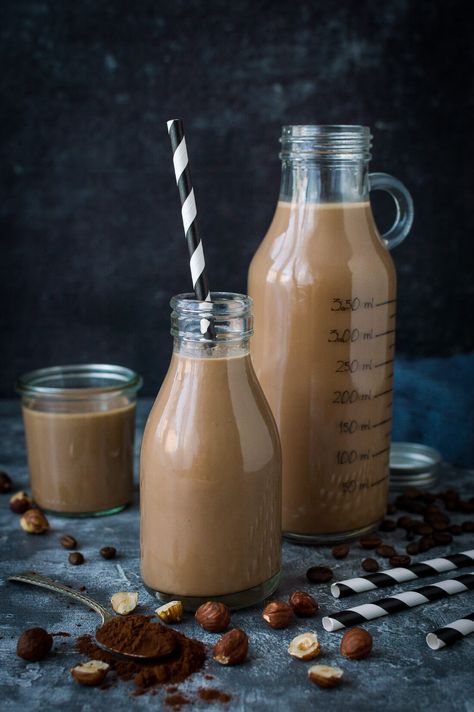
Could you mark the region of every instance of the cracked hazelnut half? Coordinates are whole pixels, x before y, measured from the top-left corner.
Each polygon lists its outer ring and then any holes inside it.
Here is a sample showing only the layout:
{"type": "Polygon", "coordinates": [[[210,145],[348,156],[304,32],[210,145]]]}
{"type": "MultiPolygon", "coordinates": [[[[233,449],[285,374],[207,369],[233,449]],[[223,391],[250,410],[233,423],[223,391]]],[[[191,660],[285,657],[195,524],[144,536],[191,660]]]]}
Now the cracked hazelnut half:
{"type": "Polygon", "coordinates": [[[111,596],[111,604],[114,611],[120,615],[127,615],[134,611],[137,606],[138,600],[138,592],[117,592],[111,596]]]}
{"type": "Polygon", "coordinates": [[[246,659],[248,651],[248,638],[245,632],[240,629],[232,629],[223,636],[215,645],[213,651],[213,657],[215,661],[223,665],[235,665],[241,663],[246,659]]]}
{"type": "Polygon", "coordinates": [[[171,601],[163,605],[156,609],[155,613],[163,622],[168,623],[176,623],[181,621],[183,614],[183,606],[182,601],[171,601]]]}
{"type": "Polygon", "coordinates": [[[318,656],[320,653],[321,648],[316,634],[312,632],[306,632],[295,637],[289,644],[288,651],[291,656],[301,660],[310,660],[318,656]]]}
{"type": "Polygon", "coordinates": [[[49,521],[41,510],[33,508],[34,509],[29,509],[21,516],[20,521],[21,528],[28,533],[37,535],[46,533],[49,529],[49,521]]]}
{"type": "Polygon", "coordinates": [[[205,630],[209,632],[220,632],[226,629],[230,621],[230,610],[225,604],[215,601],[209,601],[199,606],[195,614],[195,619],[201,626],[205,630]]]}
{"type": "Polygon", "coordinates": [[[308,669],[308,676],[311,681],[322,688],[331,688],[340,684],[343,676],[343,671],[341,668],[322,665],[314,665],[308,669]]]}
{"type": "Polygon", "coordinates": [[[71,675],[79,684],[87,686],[95,686],[102,683],[106,676],[110,666],[104,662],[96,660],[91,660],[91,661],[78,665],[71,669],[71,675]]]}
{"type": "Polygon", "coordinates": [[[14,513],[21,514],[25,512],[29,509],[33,507],[34,503],[32,498],[24,491],[19,491],[10,498],[9,503],[10,508],[14,513]]]}

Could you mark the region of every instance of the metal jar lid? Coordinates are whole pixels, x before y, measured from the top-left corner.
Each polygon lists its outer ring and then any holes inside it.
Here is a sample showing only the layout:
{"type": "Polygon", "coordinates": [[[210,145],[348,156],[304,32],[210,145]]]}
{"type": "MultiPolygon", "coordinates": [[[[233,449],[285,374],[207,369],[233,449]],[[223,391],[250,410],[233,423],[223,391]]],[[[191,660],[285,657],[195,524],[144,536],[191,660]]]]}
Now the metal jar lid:
{"type": "Polygon", "coordinates": [[[440,453],[434,449],[423,444],[404,442],[395,442],[391,444],[390,455],[390,486],[392,490],[402,490],[409,487],[416,487],[422,489],[427,489],[437,482],[439,474],[439,468],[442,461],[440,453]]]}

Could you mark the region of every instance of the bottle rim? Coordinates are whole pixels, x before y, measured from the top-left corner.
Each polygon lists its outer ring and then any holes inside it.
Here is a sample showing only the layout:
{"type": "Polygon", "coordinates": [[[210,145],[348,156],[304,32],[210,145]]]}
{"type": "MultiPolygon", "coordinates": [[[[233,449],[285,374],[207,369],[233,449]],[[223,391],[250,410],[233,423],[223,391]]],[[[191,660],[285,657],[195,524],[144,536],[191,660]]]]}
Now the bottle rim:
{"type": "Polygon", "coordinates": [[[325,125],[283,125],[282,134],[279,140],[282,145],[280,156],[282,160],[288,159],[305,160],[312,158],[331,160],[363,160],[367,161],[371,159],[372,135],[369,126],[361,125],[329,124],[325,125]]]}
{"type": "Polygon", "coordinates": [[[77,398],[106,396],[129,391],[137,392],[143,384],[143,379],[138,373],[126,367],[110,364],[84,364],[62,365],[37,369],[26,373],[19,377],[15,386],[16,391],[22,396],[43,396],[77,398]]]}

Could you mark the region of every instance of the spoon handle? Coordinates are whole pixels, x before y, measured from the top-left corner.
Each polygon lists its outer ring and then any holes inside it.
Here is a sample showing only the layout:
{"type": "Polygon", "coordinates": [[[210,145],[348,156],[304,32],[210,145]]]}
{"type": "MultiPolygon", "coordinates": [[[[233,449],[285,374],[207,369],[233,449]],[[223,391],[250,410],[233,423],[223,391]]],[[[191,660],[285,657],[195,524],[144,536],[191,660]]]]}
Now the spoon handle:
{"type": "Polygon", "coordinates": [[[87,606],[100,615],[103,624],[114,616],[99,603],[87,595],[74,590],[45,576],[29,571],[10,576],[8,580],[17,582],[26,583],[44,588],[51,591],[65,595],[87,606]]]}

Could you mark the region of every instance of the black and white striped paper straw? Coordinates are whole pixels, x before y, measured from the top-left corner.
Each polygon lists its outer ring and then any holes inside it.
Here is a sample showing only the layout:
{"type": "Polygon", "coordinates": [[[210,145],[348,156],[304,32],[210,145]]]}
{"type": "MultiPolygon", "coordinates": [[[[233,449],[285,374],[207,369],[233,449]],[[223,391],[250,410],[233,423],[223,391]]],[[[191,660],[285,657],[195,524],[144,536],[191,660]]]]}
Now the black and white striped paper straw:
{"type": "Polygon", "coordinates": [[[323,627],[330,632],[346,627],[363,624],[371,620],[390,614],[408,610],[414,607],[453,595],[474,589],[474,573],[472,572],[458,577],[397,594],[374,602],[365,604],[326,616],[322,620],[323,627]]]}
{"type": "Polygon", "coordinates": [[[199,234],[197,219],[197,208],[192,184],[185,138],[182,121],[178,119],[168,120],[167,125],[172,147],[174,170],[180,198],[183,226],[189,252],[192,281],[196,297],[200,301],[211,301],[203,247],[199,234]]]}
{"type": "Polygon", "coordinates": [[[466,636],[474,632],[474,613],[471,613],[430,633],[426,637],[426,642],[431,649],[436,650],[446,646],[449,646],[460,640],[466,636]]]}
{"type": "Polygon", "coordinates": [[[336,598],[343,597],[380,588],[391,586],[416,579],[435,575],[467,566],[471,566],[474,560],[474,549],[444,557],[441,557],[417,563],[404,567],[399,567],[363,576],[336,582],[331,585],[331,593],[336,598]]]}

